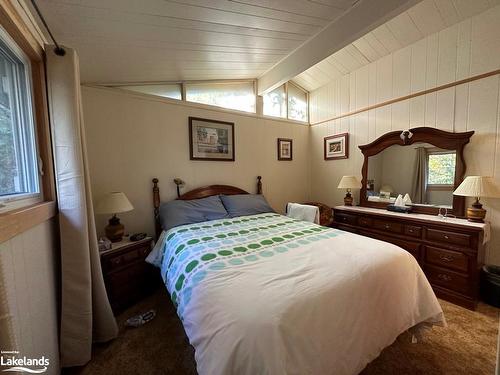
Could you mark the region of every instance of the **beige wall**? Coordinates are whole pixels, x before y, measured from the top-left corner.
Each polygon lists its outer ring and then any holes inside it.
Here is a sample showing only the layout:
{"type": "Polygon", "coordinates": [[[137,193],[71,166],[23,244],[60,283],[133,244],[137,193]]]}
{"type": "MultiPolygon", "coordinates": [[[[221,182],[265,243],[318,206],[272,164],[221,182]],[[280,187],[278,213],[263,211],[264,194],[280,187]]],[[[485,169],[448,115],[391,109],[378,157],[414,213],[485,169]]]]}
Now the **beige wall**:
{"type": "Polygon", "coordinates": [[[47,221],[5,242],[0,244],[0,302],[2,306],[6,305],[12,320],[13,341],[18,344],[14,347],[1,347],[2,350],[18,350],[21,356],[39,358],[43,355],[50,360],[47,374],[59,374],[58,327],[58,305],[57,298],[58,294],[57,265],[56,243],[54,243],[56,224],[52,221],[47,221]]]}
{"type": "MultiPolygon", "coordinates": [[[[119,215],[129,232],[145,231],[153,234],[152,177],[158,177],[160,181],[160,191],[163,202],[177,197],[172,179],[180,176],[186,183],[184,192],[207,184],[230,184],[254,193],[256,189],[256,175],[262,175],[264,194],[273,208],[282,212],[288,201],[305,201],[309,195],[309,127],[304,125],[194,106],[114,89],[83,87],[83,103],[91,177],[94,200],[98,199],[106,192],[115,190],[124,191],[134,206],[134,211],[119,215]],[[188,116],[235,122],[235,162],[189,161],[188,116]],[[277,161],[277,137],[293,138],[293,161],[277,161]]],[[[108,216],[96,215],[97,230],[101,235],[108,216]]]]}
{"type": "MultiPolygon", "coordinates": [[[[493,175],[500,184],[500,120],[499,75],[494,76],[379,108],[311,127],[311,198],[332,205],[341,204],[344,193],[336,188],[341,176],[348,174],[361,175],[362,155],[357,146],[371,142],[379,136],[391,130],[399,130],[420,126],[428,126],[457,132],[471,130],[476,131],[465,151],[467,174],[493,175]],[[346,131],[350,132],[350,158],[346,160],[323,161],[323,137],[346,131]]],[[[321,121],[388,100],[500,68],[500,5],[483,13],[429,36],[334,81],[311,93],[311,123],[321,121]]],[[[500,200],[484,199],[484,203],[493,226],[493,234],[486,261],[500,264],[500,200]]]]}

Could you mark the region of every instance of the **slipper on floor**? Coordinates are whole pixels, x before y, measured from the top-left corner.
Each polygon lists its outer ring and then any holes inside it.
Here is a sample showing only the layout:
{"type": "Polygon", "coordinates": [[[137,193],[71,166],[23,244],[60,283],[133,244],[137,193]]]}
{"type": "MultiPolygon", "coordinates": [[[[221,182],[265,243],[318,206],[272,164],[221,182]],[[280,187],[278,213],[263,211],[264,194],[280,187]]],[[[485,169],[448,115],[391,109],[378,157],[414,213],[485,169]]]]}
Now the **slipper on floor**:
{"type": "Polygon", "coordinates": [[[145,313],[134,316],[126,320],[125,325],[131,327],[138,327],[143,325],[147,323],[153,319],[156,315],[156,311],[154,310],[150,310],[146,312],[145,313]]]}

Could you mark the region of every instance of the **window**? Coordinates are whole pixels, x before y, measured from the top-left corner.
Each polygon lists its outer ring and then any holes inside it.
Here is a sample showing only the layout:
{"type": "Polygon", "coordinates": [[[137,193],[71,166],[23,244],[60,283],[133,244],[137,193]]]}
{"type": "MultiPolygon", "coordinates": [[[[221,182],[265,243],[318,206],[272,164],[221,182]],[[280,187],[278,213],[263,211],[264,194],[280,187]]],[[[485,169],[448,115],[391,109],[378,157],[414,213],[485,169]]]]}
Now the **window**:
{"type": "Polygon", "coordinates": [[[308,93],[291,82],[289,82],[263,95],[263,114],[268,116],[279,117],[304,122],[308,122],[308,93]]]}
{"type": "Polygon", "coordinates": [[[288,118],[299,121],[306,122],[308,121],[308,106],[307,93],[293,84],[289,83],[287,93],[288,91],[288,118]]]}
{"type": "Polygon", "coordinates": [[[263,99],[263,114],[269,116],[286,118],[287,116],[286,96],[285,85],[279,87],[268,93],[264,94],[263,99]]]}
{"type": "Polygon", "coordinates": [[[0,200],[1,206],[13,207],[6,202],[18,201],[22,198],[31,198],[40,196],[40,191],[36,144],[31,97],[31,70],[29,61],[15,44],[4,32],[0,29],[0,200]]]}
{"type": "Polygon", "coordinates": [[[231,82],[186,84],[186,99],[187,101],[211,105],[248,112],[256,112],[254,82],[252,80],[247,82],[231,82]]]}
{"type": "Polygon", "coordinates": [[[456,156],[455,152],[429,152],[428,157],[428,171],[427,182],[430,187],[446,187],[453,188],[454,184],[455,170],[455,164],[456,156]]]}
{"type": "Polygon", "coordinates": [[[182,92],[180,84],[151,84],[149,85],[137,85],[117,86],[120,88],[132,91],[143,93],[174,99],[181,100],[182,98],[182,92]]]}

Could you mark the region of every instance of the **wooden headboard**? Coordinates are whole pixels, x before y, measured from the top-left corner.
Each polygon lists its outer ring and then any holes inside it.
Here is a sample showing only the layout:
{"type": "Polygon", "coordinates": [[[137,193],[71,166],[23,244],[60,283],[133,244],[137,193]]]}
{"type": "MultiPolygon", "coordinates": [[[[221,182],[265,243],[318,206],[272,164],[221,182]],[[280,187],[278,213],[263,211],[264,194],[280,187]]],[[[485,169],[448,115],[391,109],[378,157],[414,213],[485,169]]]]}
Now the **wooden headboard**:
{"type": "MultiPolygon", "coordinates": [[[[178,196],[177,199],[182,200],[189,200],[205,198],[210,196],[219,195],[249,194],[248,192],[236,187],[228,185],[210,185],[195,189],[178,196]]],[[[160,195],[158,184],[159,182],[158,178],[152,178],[153,186],[153,196],[154,214],[156,237],[158,238],[161,233],[161,227],[159,215],[159,209],[161,204],[160,195]]],[[[262,176],[257,176],[257,194],[262,194],[262,176]]]]}

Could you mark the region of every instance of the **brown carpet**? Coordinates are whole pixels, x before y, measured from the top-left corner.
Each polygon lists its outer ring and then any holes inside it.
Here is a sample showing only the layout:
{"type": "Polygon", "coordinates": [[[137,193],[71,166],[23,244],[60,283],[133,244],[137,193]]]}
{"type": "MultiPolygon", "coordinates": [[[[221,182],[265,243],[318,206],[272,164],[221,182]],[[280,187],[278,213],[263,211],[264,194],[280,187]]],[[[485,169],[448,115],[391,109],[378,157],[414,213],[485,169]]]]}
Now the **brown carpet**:
{"type": "MultiPolygon", "coordinates": [[[[409,333],[403,334],[361,373],[364,375],[385,374],[493,374],[495,367],[499,310],[481,303],[477,311],[473,312],[444,301],[440,301],[449,327],[435,327],[425,334],[424,340],[411,345],[409,333]]],[[[184,331],[166,292],[162,289],[135,306],[129,309],[119,316],[120,336],[111,343],[95,346],[93,359],[87,366],[64,371],[65,374],[97,375],[158,374],[196,374],[193,349],[189,344],[184,331]],[[123,323],[127,318],[139,312],[143,312],[152,308],[157,309],[157,317],[149,323],[139,328],[126,328],[123,323]]]]}

